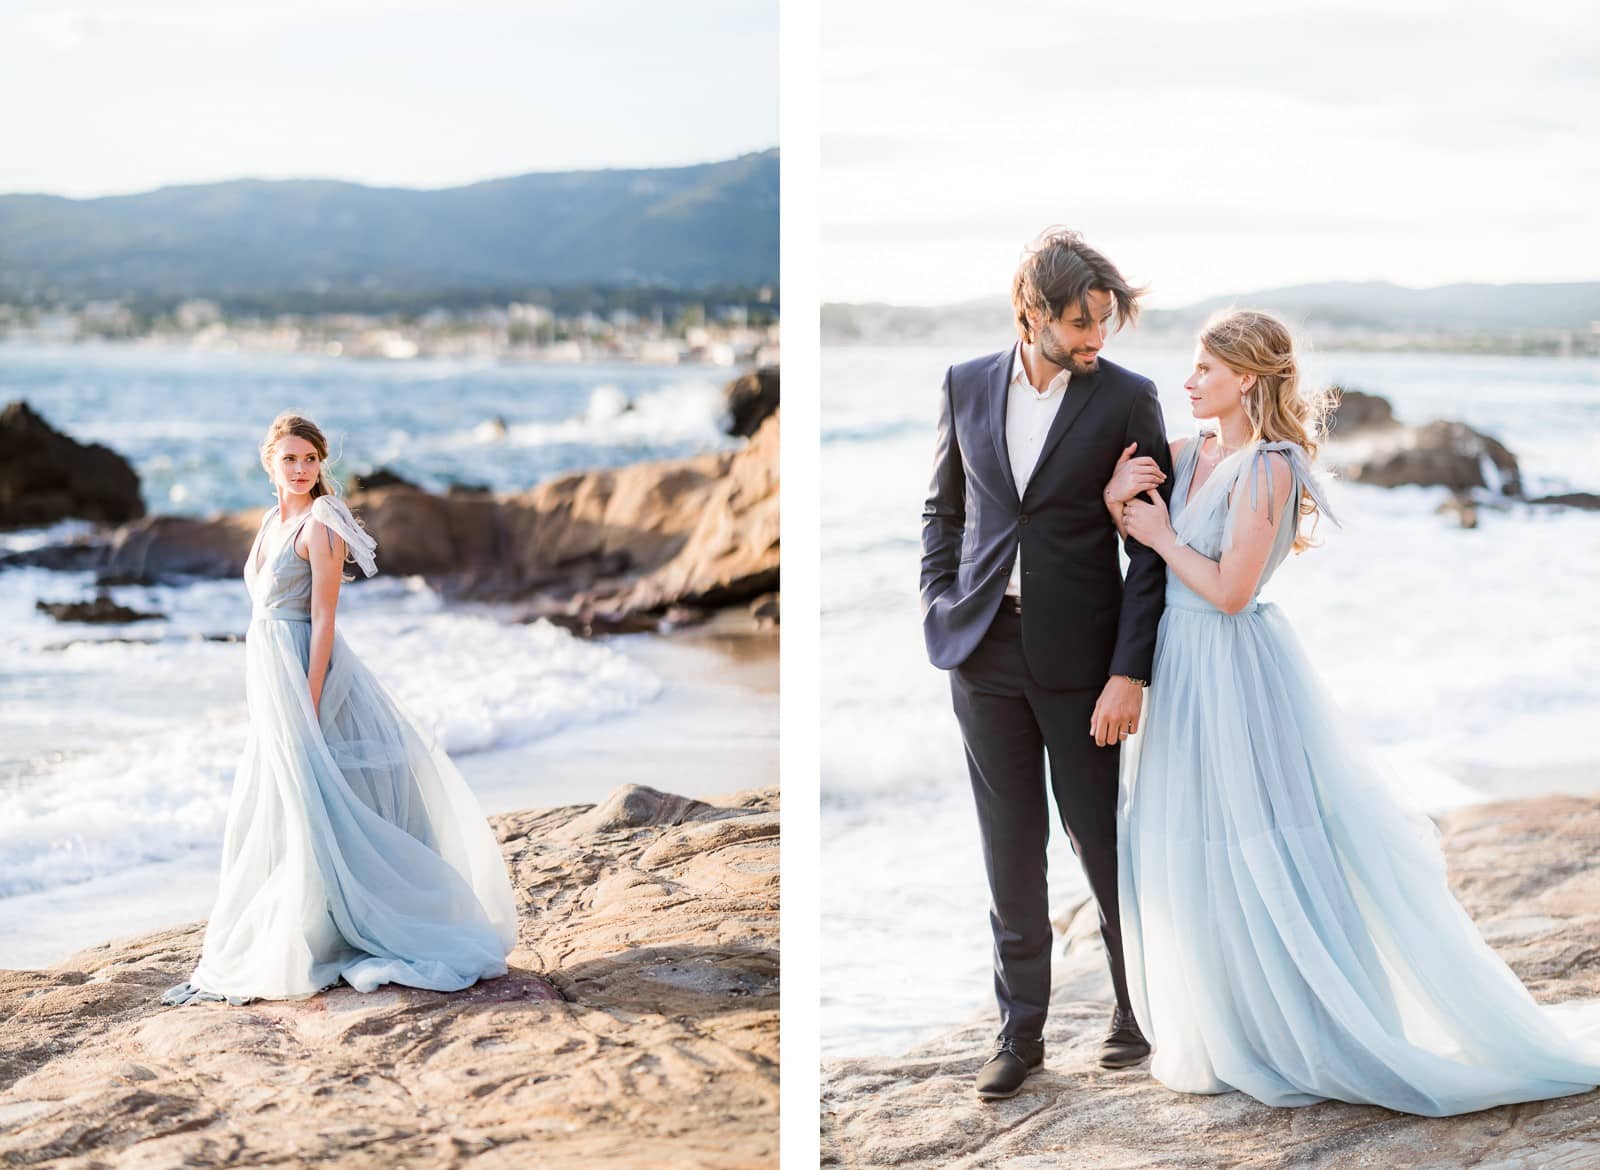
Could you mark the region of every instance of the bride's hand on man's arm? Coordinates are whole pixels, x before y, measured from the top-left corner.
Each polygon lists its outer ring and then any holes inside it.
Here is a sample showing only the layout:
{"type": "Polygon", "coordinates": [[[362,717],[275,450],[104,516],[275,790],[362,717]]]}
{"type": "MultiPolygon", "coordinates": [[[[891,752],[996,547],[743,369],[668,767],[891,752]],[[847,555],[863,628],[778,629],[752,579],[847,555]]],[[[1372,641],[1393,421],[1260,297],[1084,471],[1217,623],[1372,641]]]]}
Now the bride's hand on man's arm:
{"type": "Polygon", "coordinates": [[[1165,557],[1175,535],[1166,503],[1156,491],[1152,489],[1145,493],[1145,498],[1135,498],[1124,504],[1122,512],[1122,524],[1126,535],[1165,557]]]}
{"type": "Polygon", "coordinates": [[[1131,443],[1119,456],[1111,480],[1107,483],[1103,496],[1108,506],[1121,505],[1148,491],[1159,488],[1166,478],[1154,459],[1148,456],[1134,457],[1133,453],[1137,448],[1137,443],[1131,443]]]}

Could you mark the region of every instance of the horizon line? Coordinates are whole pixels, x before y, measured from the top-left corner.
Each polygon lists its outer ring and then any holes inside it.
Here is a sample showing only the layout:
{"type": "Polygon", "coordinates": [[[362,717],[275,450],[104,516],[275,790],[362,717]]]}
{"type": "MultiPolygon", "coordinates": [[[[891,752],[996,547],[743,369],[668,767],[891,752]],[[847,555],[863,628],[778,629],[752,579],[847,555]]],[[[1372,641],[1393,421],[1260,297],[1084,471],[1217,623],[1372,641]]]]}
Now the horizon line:
{"type": "MultiPolygon", "coordinates": [[[[1409,284],[1390,278],[1377,277],[1356,279],[1342,278],[1297,281],[1293,283],[1252,289],[1245,292],[1216,292],[1193,297],[1172,309],[1149,308],[1153,311],[1172,311],[1227,297],[1256,296],[1318,287],[1381,285],[1413,292],[1428,292],[1461,287],[1504,288],[1520,286],[1561,287],[1600,284],[1600,274],[1590,279],[1564,280],[1461,280],[1421,285],[1409,284]]],[[[1007,293],[1002,292],[933,303],[923,303],[882,299],[857,299],[825,298],[820,301],[821,307],[881,308],[937,311],[979,307],[991,302],[1000,307],[1008,302],[1007,293]]]]}
{"type": "Polygon", "coordinates": [[[521,171],[435,186],[412,186],[312,175],[288,176],[269,178],[247,174],[223,178],[173,182],[133,190],[111,191],[89,195],[73,195],[41,190],[0,190],[0,198],[44,198],[83,202],[105,199],[134,198],[163,192],[220,186],[237,183],[282,184],[327,183],[379,191],[437,192],[461,189],[533,176],[587,175],[637,171],[672,171],[737,162],[747,158],[780,154],[780,144],[775,144],[764,148],[744,151],[737,154],[693,161],[648,165],[623,164],[521,171]]]}

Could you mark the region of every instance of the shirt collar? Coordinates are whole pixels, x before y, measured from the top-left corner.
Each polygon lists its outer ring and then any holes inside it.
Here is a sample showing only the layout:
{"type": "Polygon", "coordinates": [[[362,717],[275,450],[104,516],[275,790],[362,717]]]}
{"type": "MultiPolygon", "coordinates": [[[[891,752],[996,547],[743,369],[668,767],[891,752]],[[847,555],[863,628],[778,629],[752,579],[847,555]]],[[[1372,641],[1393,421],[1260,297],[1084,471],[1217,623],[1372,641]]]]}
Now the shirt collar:
{"type": "Polygon", "coordinates": [[[1063,368],[1051,381],[1043,392],[1038,391],[1029,380],[1022,357],[1022,346],[1020,342],[1014,347],[1010,381],[1011,387],[1017,387],[1019,383],[1030,395],[1039,400],[1047,400],[1059,392],[1064,391],[1070,382],[1071,371],[1063,368]]]}

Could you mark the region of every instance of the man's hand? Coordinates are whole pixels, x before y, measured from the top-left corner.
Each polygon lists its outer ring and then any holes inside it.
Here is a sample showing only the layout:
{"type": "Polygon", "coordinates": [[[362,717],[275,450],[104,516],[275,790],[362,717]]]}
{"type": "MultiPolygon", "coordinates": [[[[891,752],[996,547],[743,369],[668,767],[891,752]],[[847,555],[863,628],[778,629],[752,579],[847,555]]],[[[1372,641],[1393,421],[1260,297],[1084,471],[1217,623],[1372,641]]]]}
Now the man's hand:
{"type": "Polygon", "coordinates": [[[1102,747],[1119,743],[1129,735],[1137,732],[1142,706],[1143,688],[1127,676],[1115,675],[1109,678],[1098,699],[1091,717],[1090,732],[1097,745],[1102,747]]]}

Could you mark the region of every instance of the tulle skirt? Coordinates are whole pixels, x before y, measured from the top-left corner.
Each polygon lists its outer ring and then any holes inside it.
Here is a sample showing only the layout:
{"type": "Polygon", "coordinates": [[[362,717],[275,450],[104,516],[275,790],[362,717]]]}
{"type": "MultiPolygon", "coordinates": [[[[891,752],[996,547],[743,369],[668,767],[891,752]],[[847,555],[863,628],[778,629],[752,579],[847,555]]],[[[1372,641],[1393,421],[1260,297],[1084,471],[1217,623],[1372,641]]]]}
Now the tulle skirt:
{"type": "Polygon", "coordinates": [[[1380,768],[1348,733],[1281,613],[1269,603],[1232,615],[1170,603],[1162,620],[1142,731],[1124,758],[1119,824],[1120,895],[1127,973],[1135,1011],[1153,1045],[1152,1074],[1173,1089],[1204,1094],[1239,1089],[1269,1104],[1291,1106],[1332,1098],[1434,1117],[1583,1092],[1600,1083],[1600,1004],[1541,1007],[1482,938],[1449,889],[1436,830],[1424,815],[1397,803],[1380,768]]]}
{"type": "Polygon", "coordinates": [[[249,732],[235,780],[224,838],[220,889],[206,929],[201,959],[189,983],[168,993],[170,1003],[193,998],[294,998],[311,994],[342,979],[362,992],[390,982],[439,991],[457,990],[506,971],[505,957],[516,941],[515,907],[502,855],[474,797],[445,754],[427,742],[337,633],[317,719],[307,689],[310,623],[257,613],[246,642],[249,732]]]}

